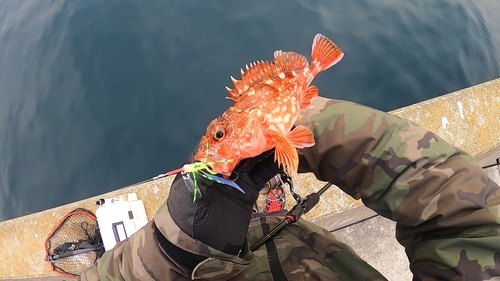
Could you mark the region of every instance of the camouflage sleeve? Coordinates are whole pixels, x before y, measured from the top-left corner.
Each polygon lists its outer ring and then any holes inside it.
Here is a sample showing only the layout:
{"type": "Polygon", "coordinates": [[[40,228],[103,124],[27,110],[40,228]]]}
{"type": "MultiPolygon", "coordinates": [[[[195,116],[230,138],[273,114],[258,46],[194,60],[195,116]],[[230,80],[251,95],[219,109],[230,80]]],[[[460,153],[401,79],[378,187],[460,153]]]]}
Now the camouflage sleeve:
{"type": "Polygon", "coordinates": [[[164,280],[190,280],[188,279],[180,279],[181,275],[180,270],[169,260],[165,257],[159,248],[157,241],[154,235],[154,226],[152,220],[147,225],[125,240],[117,244],[112,250],[105,252],[103,256],[98,260],[95,266],[86,269],[80,276],[80,280],[96,281],[99,280],[159,280],[165,278],[164,280]]]}
{"type": "Polygon", "coordinates": [[[106,252],[97,262],[95,266],[86,269],[80,276],[80,280],[96,281],[99,280],[158,280],[162,279],[167,280],[190,280],[186,278],[183,279],[181,270],[165,256],[158,246],[157,240],[154,234],[154,223],[151,221],[127,239],[117,244],[113,249],[106,252]]]}
{"type": "Polygon", "coordinates": [[[98,260],[96,265],[85,270],[80,276],[79,280],[95,281],[100,280],[188,280],[196,279],[217,280],[227,280],[237,275],[250,266],[255,259],[247,244],[238,256],[233,256],[214,249],[194,239],[180,229],[175,223],[171,217],[165,201],[153,219],[141,229],[127,239],[117,244],[112,250],[108,251],[98,260]],[[196,267],[193,271],[187,270],[181,265],[194,262],[196,267]],[[168,243],[169,247],[160,247],[159,241],[163,243],[168,243]]]}
{"type": "Polygon", "coordinates": [[[313,172],[318,179],[331,182],[356,199],[361,198],[365,205],[382,215],[397,222],[397,239],[405,248],[411,263],[411,268],[416,280],[490,280],[491,276],[500,276],[499,197],[499,186],[492,181],[467,153],[447,143],[433,133],[411,122],[386,113],[345,101],[317,98],[313,109],[306,111],[299,123],[307,126],[313,130],[317,142],[314,146],[300,151],[300,172],[313,172]]]}

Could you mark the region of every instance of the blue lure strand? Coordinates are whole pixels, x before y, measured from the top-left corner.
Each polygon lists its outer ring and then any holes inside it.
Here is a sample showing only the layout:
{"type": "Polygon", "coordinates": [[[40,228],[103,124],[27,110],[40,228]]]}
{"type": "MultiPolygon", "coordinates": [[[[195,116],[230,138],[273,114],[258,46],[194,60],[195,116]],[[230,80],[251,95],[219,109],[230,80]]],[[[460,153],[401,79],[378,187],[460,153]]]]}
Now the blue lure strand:
{"type": "Polygon", "coordinates": [[[205,172],[206,171],[201,170],[202,176],[210,180],[215,181],[218,183],[227,185],[232,187],[236,189],[244,194],[246,194],[242,188],[233,181],[232,181],[228,179],[210,174],[205,172]]]}

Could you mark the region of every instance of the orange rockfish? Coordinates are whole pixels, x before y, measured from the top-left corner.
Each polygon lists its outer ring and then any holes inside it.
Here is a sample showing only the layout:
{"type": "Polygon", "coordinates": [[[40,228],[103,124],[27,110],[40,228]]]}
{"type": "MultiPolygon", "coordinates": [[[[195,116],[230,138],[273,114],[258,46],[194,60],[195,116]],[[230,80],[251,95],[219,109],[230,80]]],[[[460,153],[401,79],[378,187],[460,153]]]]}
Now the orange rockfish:
{"type": "Polygon", "coordinates": [[[230,175],[237,164],[244,159],[254,157],[275,147],[275,161],[289,174],[293,176],[297,174],[298,166],[298,154],[295,148],[301,148],[313,146],[315,142],[311,130],[304,126],[299,126],[292,128],[300,115],[300,110],[310,107],[311,100],[318,96],[318,88],[309,85],[318,73],[327,69],[341,60],[344,53],[329,39],[321,34],[317,34],[313,41],[310,66],[305,57],[295,52],[274,51],[274,62],[255,62],[246,67],[246,73],[241,69],[241,81],[231,77],[235,89],[226,88],[231,95],[228,99],[234,103],[219,117],[210,122],[199,144],[199,149],[195,156],[195,160],[205,162],[216,172],[226,176],[230,175]]]}

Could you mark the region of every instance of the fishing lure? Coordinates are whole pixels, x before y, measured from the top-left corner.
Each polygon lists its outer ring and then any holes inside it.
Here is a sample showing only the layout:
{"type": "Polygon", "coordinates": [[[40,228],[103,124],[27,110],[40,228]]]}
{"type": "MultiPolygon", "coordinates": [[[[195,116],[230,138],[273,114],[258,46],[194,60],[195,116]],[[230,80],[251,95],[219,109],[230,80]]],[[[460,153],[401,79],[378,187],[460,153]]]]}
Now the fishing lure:
{"type": "Polygon", "coordinates": [[[214,163],[208,163],[196,162],[198,163],[187,164],[183,166],[182,171],[183,176],[185,180],[188,179],[193,187],[193,202],[195,202],[198,188],[195,173],[209,180],[214,181],[220,184],[224,184],[232,187],[245,194],[245,192],[233,181],[216,175],[217,173],[210,169],[209,165],[214,163]]]}
{"type": "Polygon", "coordinates": [[[203,161],[184,165],[180,168],[169,172],[165,174],[167,176],[179,173],[181,173],[184,181],[189,185],[193,187],[193,203],[195,202],[198,194],[198,187],[196,178],[196,174],[197,174],[209,180],[214,181],[220,184],[224,184],[232,187],[245,194],[244,190],[233,181],[229,179],[223,177],[217,176],[217,172],[211,169],[210,166],[214,164],[231,162],[233,160],[220,160],[213,162],[205,163],[208,158],[208,143],[206,146],[206,151],[207,155],[203,161]]]}
{"type": "Polygon", "coordinates": [[[220,184],[224,184],[232,187],[245,194],[244,190],[233,181],[229,179],[215,175],[218,174],[211,169],[210,170],[209,165],[214,163],[207,163],[197,162],[190,164],[185,164],[182,168],[181,172],[185,181],[187,180],[193,187],[193,204],[196,200],[198,187],[195,173],[209,180],[214,181],[220,184]]]}

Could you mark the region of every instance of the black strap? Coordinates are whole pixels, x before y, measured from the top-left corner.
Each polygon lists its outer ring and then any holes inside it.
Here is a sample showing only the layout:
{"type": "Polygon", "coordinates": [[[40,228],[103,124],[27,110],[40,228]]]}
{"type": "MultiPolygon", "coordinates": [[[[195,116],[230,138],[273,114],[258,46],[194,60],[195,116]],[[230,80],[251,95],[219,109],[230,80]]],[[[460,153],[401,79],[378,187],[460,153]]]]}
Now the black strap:
{"type": "MultiPolygon", "coordinates": [[[[273,239],[269,239],[266,243],[267,252],[268,260],[271,272],[274,280],[288,280],[288,279],[283,270],[280,258],[279,257],[277,249],[273,239]]],[[[269,224],[267,224],[265,217],[261,217],[260,220],[261,226],[264,236],[268,234],[271,230],[269,224]]]]}
{"type": "Polygon", "coordinates": [[[192,272],[197,265],[208,257],[199,256],[185,251],[177,247],[167,240],[160,231],[154,223],[154,233],[157,239],[158,243],[160,247],[170,260],[176,264],[188,277],[191,276],[192,272]]]}

